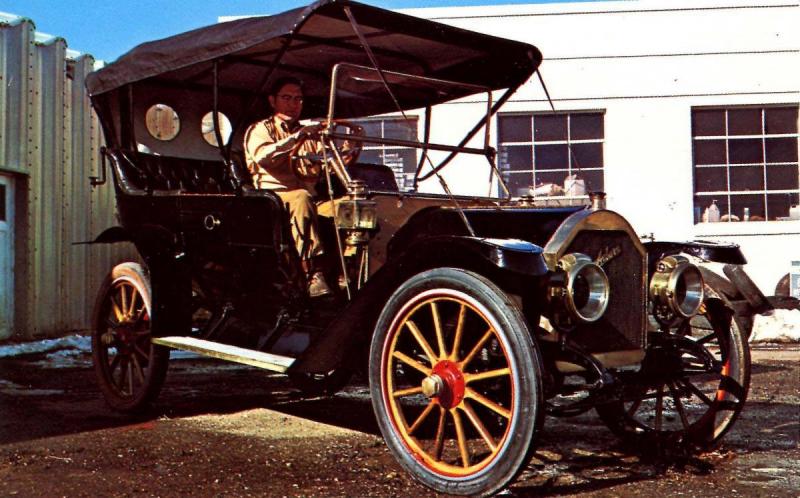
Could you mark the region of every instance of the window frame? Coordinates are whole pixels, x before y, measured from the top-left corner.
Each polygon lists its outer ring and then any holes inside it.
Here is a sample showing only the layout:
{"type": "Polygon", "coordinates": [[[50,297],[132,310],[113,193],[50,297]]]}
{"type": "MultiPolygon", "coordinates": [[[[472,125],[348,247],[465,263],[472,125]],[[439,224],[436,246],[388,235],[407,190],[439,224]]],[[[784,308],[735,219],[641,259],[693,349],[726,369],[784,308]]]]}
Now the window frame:
{"type": "Polygon", "coordinates": [[[690,110],[690,135],[692,155],[692,204],[694,216],[693,225],[711,225],[719,222],[702,221],[703,207],[710,205],[713,200],[724,199],[724,203],[720,206],[721,216],[729,215],[722,223],[745,221],[731,207],[735,197],[759,196],[764,215],[764,223],[795,221],[788,217],[769,217],[770,195],[793,195],[800,199],[800,133],[799,124],[794,133],[777,133],[771,134],[767,132],[767,110],[772,109],[795,109],[800,115],[800,103],[771,103],[769,104],[747,104],[700,106],[692,106],[690,110]],[[758,110],[760,114],[760,134],[743,134],[731,133],[730,111],[758,110]],[[695,129],[695,113],[703,111],[722,111],[724,118],[724,135],[698,135],[695,129]],[[797,149],[796,161],[767,161],[768,154],[767,139],[794,139],[797,149]],[[731,141],[759,140],[760,162],[732,162],[731,153],[731,141]],[[732,188],[732,174],[737,170],[758,167],[762,168],[760,188],[745,190],[732,188]],[[698,190],[698,170],[711,170],[717,168],[725,168],[725,190],[698,190]],[[795,166],[798,180],[797,187],[770,189],[769,184],[769,176],[770,168],[789,168],[795,166]],[[724,145],[724,163],[715,162],[698,164],[698,153],[697,142],[711,142],[720,140],[724,145]],[[736,215],[737,221],[730,215],[736,215]]]}
{"type": "MultiPolygon", "coordinates": [[[[517,170],[505,169],[498,157],[498,169],[504,180],[511,174],[530,173],[533,187],[537,185],[536,146],[559,145],[566,145],[567,155],[567,168],[551,168],[541,169],[539,174],[548,173],[564,173],[564,177],[584,171],[589,172],[599,172],[604,189],[605,185],[606,119],[607,110],[599,108],[575,109],[552,111],[515,111],[498,113],[496,120],[496,145],[499,157],[502,152],[504,146],[529,146],[531,160],[529,169],[517,170]],[[566,116],[566,139],[560,140],[536,140],[536,116],[543,117],[566,116]],[[530,119],[531,132],[530,141],[502,141],[500,121],[506,117],[526,117],[530,119]],[[600,138],[582,139],[572,139],[572,118],[576,115],[599,115],[602,126],[600,138]],[[582,144],[600,144],[601,148],[600,155],[601,166],[584,167],[580,165],[573,166],[577,161],[574,157],[575,153],[572,146],[582,144]]],[[[583,200],[588,198],[589,190],[599,190],[586,184],[586,194],[575,196],[559,195],[542,197],[547,198],[578,199],[583,200]]],[[[512,196],[516,198],[515,192],[511,192],[512,196]]]]}

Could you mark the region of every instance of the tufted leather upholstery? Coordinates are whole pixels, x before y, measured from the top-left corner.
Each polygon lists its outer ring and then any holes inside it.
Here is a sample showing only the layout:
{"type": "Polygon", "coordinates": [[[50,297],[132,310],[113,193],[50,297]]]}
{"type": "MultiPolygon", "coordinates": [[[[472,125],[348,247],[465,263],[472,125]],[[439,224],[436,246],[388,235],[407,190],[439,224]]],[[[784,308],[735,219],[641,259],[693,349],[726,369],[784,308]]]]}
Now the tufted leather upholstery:
{"type": "MultiPolygon", "coordinates": [[[[124,190],[134,191],[155,192],[166,191],[178,193],[227,193],[236,190],[229,168],[221,161],[180,158],[128,151],[111,151],[111,156],[120,184],[124,190]]],[[[241,162],[234,160],[235,167],[240,167],[241,162]]],[[[241,177],[249,180],[249,175],[245,174],[241,177]]]]}

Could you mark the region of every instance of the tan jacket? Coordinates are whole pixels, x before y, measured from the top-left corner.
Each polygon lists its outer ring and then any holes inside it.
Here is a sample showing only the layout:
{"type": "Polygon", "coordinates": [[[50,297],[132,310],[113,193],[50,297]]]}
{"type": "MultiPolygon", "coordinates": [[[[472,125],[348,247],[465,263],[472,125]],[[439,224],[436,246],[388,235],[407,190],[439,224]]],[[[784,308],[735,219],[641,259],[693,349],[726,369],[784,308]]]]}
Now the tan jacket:
{"type": "MultiPolygon", "coordinates": [[[[255,188],[277,190],[293,190],[301,188],[315,195],[314,182],[302,182],[291,170],[289,158],[291,150],[296,144],[299,138],[298,131],[301,126],[297,123],[291,125],[276,116],[272,116],[266,119],[252,124],[247,130],[244,136],[244,150],[247,167],[253,177],[255,188]]],[[[302,148],[302,152],[308,154],[321,154],[322,144],[316,140],[307,140],[302,148]]]]}

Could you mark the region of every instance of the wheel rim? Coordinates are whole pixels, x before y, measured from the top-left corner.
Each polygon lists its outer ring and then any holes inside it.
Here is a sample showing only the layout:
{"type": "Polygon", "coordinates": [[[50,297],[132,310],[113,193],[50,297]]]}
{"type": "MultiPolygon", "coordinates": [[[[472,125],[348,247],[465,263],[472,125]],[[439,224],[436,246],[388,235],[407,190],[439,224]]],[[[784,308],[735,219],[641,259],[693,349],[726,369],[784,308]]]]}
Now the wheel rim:
{"type": "Polygon", "coordinates": [[[100,363],[105,379],[116,395],[122,398],[133,398],[146,387],[151,354],[150,309],[140,289],[130,280],[122,278],[114,282],[104,298],[102,311],[97,328],[97,343],[100,363]]]}
{"type": "Polygon", "coordinates": [[[684,347],[679,347],[675,355],[659,357],[659,372],[673,370],[669,374],[655,375],[658,380],[650,383],[641,389],[638,399],[623,403],[625,423],[637,433],[664,435],[702,447],[712,445],[729,429],[743,407],[746,396],[747,384],[744,361],[733,344],[731,335],[739,332],[731,316],[723,311],[723,305],[716,303],[707,303],[702,305],[700,313],[690,321],[686,321],[677,332],[684,337],[684,347]],[[709,306],[720,308],[710,312],[709,306]]]}
{"type": "Polygon", "coordinates": [[[418,295],[401,309],[391,324],[382,356],[382,381],[383,401],[393,429],[415,460],[433,473],[450,478],[470,478],[488,468],[504,451],[516,422],[515,413],[516,367],[508,351],[509,347],[496,320],[481,304],[466,294],[450,289],[434,289],[418,295]]]}

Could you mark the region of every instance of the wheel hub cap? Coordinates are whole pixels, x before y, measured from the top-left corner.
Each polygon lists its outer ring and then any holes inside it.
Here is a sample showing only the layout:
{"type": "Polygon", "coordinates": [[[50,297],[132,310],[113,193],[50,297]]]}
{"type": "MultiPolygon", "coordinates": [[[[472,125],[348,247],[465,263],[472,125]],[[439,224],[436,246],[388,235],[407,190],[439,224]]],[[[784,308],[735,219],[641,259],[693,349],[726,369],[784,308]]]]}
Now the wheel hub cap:
{"type": "Polygon", "coordinates": [[[422,386],[423,392],[430,397],[437,397],[441,405],[447,409],[453,408],[461,403],[464,397],[465,387],[465,380],[462,372],[457,363],[446,360],[440,362],[435,365],[430,376],[423,380],[422,386]],[[435,394],[429,395],[426,392],[426,385],[435,394]]]}
{"type": "Polygon", "coordinates": [[[430,398],[437,396],[441,393],[443,386],[443,382],[441,378],[437,375],[432,375],[422,380],[422,390],[424,395],[430,398]]]}

